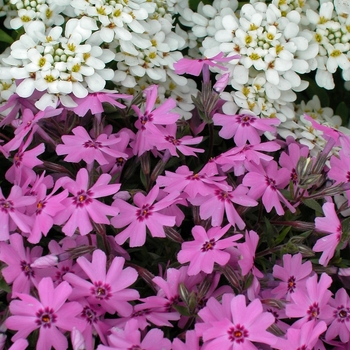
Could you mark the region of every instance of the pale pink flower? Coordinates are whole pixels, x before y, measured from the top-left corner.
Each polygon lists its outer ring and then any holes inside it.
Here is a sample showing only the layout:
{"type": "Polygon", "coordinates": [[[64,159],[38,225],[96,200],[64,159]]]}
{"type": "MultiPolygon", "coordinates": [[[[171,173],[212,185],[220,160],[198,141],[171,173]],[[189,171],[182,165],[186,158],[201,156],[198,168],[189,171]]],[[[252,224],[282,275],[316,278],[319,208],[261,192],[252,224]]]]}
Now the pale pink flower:
{"type": "Polygon", "coordinates": [[[12,300],[9,307],[11,315],[5,322],[6,326],[10,329],[19,331],[12,337],[12,341],[27,337],[30,333],[39,328],[39,337],[36,346],[36,350],[49,350],[53,347],[58,350],[64,350],[68,348],[68,342],[66,336],[59,330],[70,331],[75,327],[81,330],[84,326],[82,321],[75,317],[81,312],[82,308],[80,304],[76,302],[65,302],[72,290],[67,282],[63,282],[54,289],[52,279],[48,277],[43,279],[39,282],[38,291],[40,301],[30,295],[23,293],[16,294],[22,300],[12,300]]]}
{"type": "Polygon", "coordinates": [[[172,348],[174,350],[190,350],[188,349],[195,350],[200,350],[199,342],[199,338],[194,330],[190,330],[186,331],[186,340],[184,344],[179,338],[175,338],[173,341],[172,348]]]}
{"type": "Polygon", "coordinates": [[[234,235],[224,239],[220,239],[228,230],[231,225],[227,225],[224,227],[215,227],[211,228],[207,231],[201,226],[195,226],[192,230],[192,234],[194,238],[194,241],[186,242],[183,243],[180,251],[177,256],[178,261],[183,264],[183,263],[190,262],[188,270],[188,275],[195,275],[202,271],[208,274],[212,272],[214,267],[214,262],[221,266],[225,265],[230,260],[230,253],[223,251],[226,248],[237,245],[234,242],[241,238],[241,234],[234,235]]]}

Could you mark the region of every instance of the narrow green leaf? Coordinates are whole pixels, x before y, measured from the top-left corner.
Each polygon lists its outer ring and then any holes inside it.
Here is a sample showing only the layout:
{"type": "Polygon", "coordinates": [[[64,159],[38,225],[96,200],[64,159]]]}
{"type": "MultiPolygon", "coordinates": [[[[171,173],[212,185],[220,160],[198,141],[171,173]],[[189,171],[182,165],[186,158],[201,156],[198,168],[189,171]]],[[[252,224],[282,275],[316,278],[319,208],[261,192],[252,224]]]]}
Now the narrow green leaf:
{"type": "Polygon", "coordinates": [[[4,42],[10,44],[12,44],[14,41],[14,39],[4,31],[5,30],[0,29],[0,42],[4,42]]]}
{"type": "Polygon", "coordinates": [[[316,211],[316,213],[321,214],[323,214],[323,211],[321,206],[316,200],[312,199],[303,199],[303,203],[308,207],[316,211]]]}

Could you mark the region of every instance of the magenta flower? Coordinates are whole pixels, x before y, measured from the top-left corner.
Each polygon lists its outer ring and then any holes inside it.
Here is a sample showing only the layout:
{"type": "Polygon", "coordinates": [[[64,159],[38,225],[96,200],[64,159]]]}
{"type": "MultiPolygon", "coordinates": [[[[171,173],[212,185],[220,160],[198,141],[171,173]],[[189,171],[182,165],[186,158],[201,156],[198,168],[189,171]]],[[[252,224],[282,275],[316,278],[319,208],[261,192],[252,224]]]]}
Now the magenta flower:
{"type": "Polygon", "coordinates": [[[197,323],[195,327],[197,334],[202,336],[205,348],[209,350],[220,349],[240,350],[247,349],[251,350],[258,349],[253,343],[257,342],[269,345],[274,345],[277,340],[276,336],[265,330],[274,323],[275,319],[273,315],[269,312],[263,312],[263,308],[260,299],[254,299],[247,307],[245,295],[240,295],[234,296],[231,294],[224,294],[221,305],[214,297],[209,299],[206,307],[199,311],[198,314],[204,323],[197,323]]]}
{"type": "Polygon", "coordinates": [[[78,126],[72,130],[73,135],[65,135],[61,137],[64,144],[61,144],[56,147],[56,152],[58,155],[67,154],[67,156],[63,159],[68,162],[79,163],[82,159],[88,164],[92,163],[96,160],[98,164],[103,165],[110,163],[111,159],[124,158],[128,158],[127,154],[118,151],[116,145],[122,140],[112,135],[109,137],[104,133],[101,134],[94,139],[93,140],[84,127],[78,126]]]}
{"type": "MultiPolygon", "coordinates": [[[[338,157],[334,155],[330,158],[330,169],[327,175],[328,175],[330,179],[335,180],[335,184],[345,183],[349,183],[350,181],[350,157],[346,155],[343,149],[339,151],[339,157],[338,157]]],[[[350,202],[350,190],[347,190],[346,192],[348,199],[349,204],[350,202]]]]}
{"type": "Polygon", "coordinates": [[[326,321],[332,317],[333,309],[329,304],[332,293],[328,289],[332,283],[332,278],[323,272],[318,283],[317,280],[317,273],[309,277],[306,282],[306,293],[302,290],[297,290],[295,293],[291,294],[291,299],[292,303],[286,305],[286,315],[289,317],[299,318],[299,320],[294,323],[294,327],[298,328],[307,322],[313,320],[318,321],[322,320],[326,321]]]}
{"type": "Polygon", "coordinates": [[[348,295],[345,289],[341,287],[337,292],[334,299],[330,299],[329,303],[333,308],[333,315],[331,323],[328,328],[325,337],[327,341],[334,339],[338,336],[343,343],[348,343],[350,339],[350,300],[348,295]]]}
{"type": "Polygon", "coordinates": [[[224,239],[220,239],[228,230],[231,225],[227,225],[224,227],[213,227],[206,232],[202,226],[195,226],[192,230],[192,234],[194,238],[194,241],[186,242],[183,243],[180,251],[177,256],[178,261],[183,264],[183,263],[190,262],[188,270],[188,275],[195,275],[202,271],[208,274],[212,272],[214,267],[214,262],[222,266],[228,262],[230,258],[230,254],[222,250],[235,245],[234,242],[241,238],[241,233],[224,239]]]}
{"type": "Polygon", "coordinates": [[[174,63],[174,67],[176,74],[183,74],[187,73],[198,77],[202,70],[204,65],[212,67],[217,67],[225,71],[227,68],[223,66],[218,64],[217,62],[228,62],[234,59],[239,59],[241,56],[237,55],[226,57],[224,57],[224,53],[221,52],[211,58],[195,59],[182,58],[178,62],[174,63]]]}
{"type": "Polygon", "coordinates": [[[315,346],[320,336],[327,328],[326,322],[321,321],[317,323],[310,321],[303,324],[301,328],[295,328],[289,327],[286,335],[287,339],[278,338],[277,342],[274,346],[274,348],[282,350],[288,349],[289,350],[300,350],[317,349],[313,347],[315,346]]]}
{"type": "Polygon", "coordinates": [[[294,213],[295,209],[286,199],[278,189],[284,189],[288,184],[290,180],[290,173],[288,169],[284,168],[278,169],[278,164],[274,161],[270,161],[265,168],[261,164],[257,165],[253,163],[247,164],[248,172],[243,179],[242,184],[250,187],[248,195],[255,199],[262,197],[262,202],[267,212],[270,212],[274,207],[278,215],[283,215],[284,211],[281,202],[292,212],[294,213]]]}
{"type": "Polygon", "coordinates": [[[277,299],[283,299],[290,300],[292,294],[299,290],[305,293],[306,291],[306,282],[307,278],[311,275],[312,271],[312,265],[310,261],[306,261],[305,263],[302,263],[302,256],[299,252],[298,254],[292,256],[288,254],[283,255],[283,267],[276,264],[273,269],[273,276],[281,281],[278,286],[271,291],[272,295],[273,293],[277,299]]]}
{"type": "Polygon", "coordinates": [[[139,192],[133,198],[136,207],[120,199],[116,199],[113,203],[113,206],[118,208],[120,212],[118,215],[111,219],[112,225],[117,228],[127,227],[114,238],[118,244],[123,244],[129,237],[130,239],[129,243],[130,247],[140,246],[144,245],[146,238],[146,227],[148,228],[153,238],[154,237],[165,237],[164,226],[169,226],[171,227],[175,225],[175,217],[157,213],[161,210],[176,202],[179,193],[175,191],[165,197],[156,203],[155,202],[158,196],[159,190],[159,186],[154,186],[146,196],[139,192]]]}
{"type": "Polygon", "coordinates": [[[65,302],[72,290],[67,282],[62,282],[58,287],[54,288],[51,278],[47,277],[42,279],[39,283],[38,290],[40,301],[30,295],[23,293],[16,294],[21,300],[12,300],[9,307],[11,315],[5,322],[6,326],[10,329],[19,331],[12,337],[12,341],[27,337],[30,333],[39,328],[39,336],[36,349],[41,350],[49,350],[53,347],[58,350],[66,350],[68,346],[67,338],[62,334],[61,330],[66,331],[70,331],[75,327],[81,330],[84,326],[83,321],[75,317],[81,312],[82,308],[80,304],[76,302],[65,302]]]}
{"type": "Polygon", "coordinates": [[[93,305],[98,304],[106,311],[112,314],[116,312],[125,317],[129,316],[132,312],[132,307],[127,301],[139,299],[139,294],[136,290],[126,288],[136,281],[137,277],[137,271],[130,267],[123,269],[125,259],[121,257],[115,257],[112,262],[106,273],[106,268],[107,258],[105,253],[100,250],[94,250],[91,263],[84,257],[79,257],[76,261],[91,281],[86,280],[74,274],[69,273],[64,276],[64,280],[68,281],[74,288],[70,299],[78,300],[86,297],[87,301],[93,305]]]}
{"type": "Polygon", "coordinates": [[[248,140],[250,144],[259,144],[261,140],[260,137],[263,133],[267,131],[271,132],[275,132],[276,130],[275,126],[280,124],[280,121],[276,118],[271,118],[263,119],[259,118],[253,114],[246,112],[245,114],[231,115],[227,115],[218,113],[214,114],[213,119],[214,125],[221,125],[222,129],[220,130],[219,135],[225,139],[229,139],[233,137],[235,142],[237,146],[244,146],[248,140]]]}
{"type": "Polygon", "coordinates": [[[68,190],[74,196],[67,198],[61,202],[66,208],[55,216],[55,223],[59,225],[65,223],[62,230],[67,236],[72,236],[77,228],[78,228],[81,235],[85,235],[92,231],[93,227],[91,221],[102,224],[108,224],[110,223],[107,215],[112,216],[116,215],[119,211],[116,207],[109,206],[95,199],[115,194],[120,189],[120,184],[107,184],[111,181],[111,176],[107,174],[102,174],[92,187],[88,188],[89,184],[89,175],[86,169],[82,167],[77,174],[76,181],[67,177],[62,178],[59,180],[62,187],[68,190]]]}
{"type": "Polygon", "coordinates": [[[315,226],[316,230],[322,232],[329,234],[319,239],[318,239],[316,243],[312,249],[316,252],[322,252],[319,262],[322,266],[327,266],[329,261],[333,256],[336,248],[340,242],[342,234],[342,227],[339,219],[335,211],[334,203],[326,202],[322,208],[326,217],[317,217],[315,220],[315,226]]]}
{"type": "Polygon", "coordinates": [[[47,273],[49,271],[41,271],[30,266],[37,258],[41,257],[43,249],[39,246],[35,246],[32,250],[29,247],[25,248],[23,244],[23,237],[17,233],[14,233],[9,236],[10,245],[4,242],[0,242],[0,261],[8,265],[2,269],[1,273],[7,283],[12,285],[12,296],[16,297],[18,293],[29,293],[32,286],[37,286],[43,274],[47,273]]]}
{"type": "Polygon", "coordinates": [[[32,205],[36,202],[36,198],[32,196],[22,196],[22,190],[18,185],[13,185],[9,195],[6,199],[3,195],[1,188],[0,189],[0,220],[1,224],[0,237],[0,241],[4,241],[9,239],[9,232],[14,231],[18,227],[22,232],[26,233],[30,233],[33,222],[33,219],[27,215],[23,214],[24,209],[28,206],[32,205]]]}
{"type": "Polygon", "coordinates": [[[171,344],[170,340],[164,337],[164,333],[159,329],[152,329],[145,334],[141,340],[141,333],[138,328],[138,324],[136,320],[132,319],[125,324],[124,329],[112,328],[111,333],[108,337],[108,342],[110,346],[99,345],[97,350],[123,350],[127,349],[158,350],[160,349],[165,350],[171,350],[171,344]]]}
{"type": "Polygon", "coordinates": [[[212,226],[219,226],[222,224],[224,213],[226,213],[227,220],[232,226],[236,225],[239,229],[244,230],[245,224],[232,203],[247,207],[257,206],[258,202],[247,195],[248,188],[242,185],[238,185],[233,191],[228,185],[226,190],[216,188],[211,188],[211,194],[196,202],[197,205],[200,204],[200,217],[205,220],[211,217],[211,222],[212,226]]]}
{"type": "Polygon", "coordinates": [[[133,97],[125,94],[119,94],[114,91],[102,91],[100,92],[89,93],[86,97],[82,98],[74,98],[74,101],[77,103],[77,107],[74,107],[73,110],[77,115],[82,117],[86,115],[90,109],[92,115],[100,114],[104,112],[103,103],[108,103],[112,105],[121,109],[126,107],[115,99],[119,98],[130,99],[133,97]]]}

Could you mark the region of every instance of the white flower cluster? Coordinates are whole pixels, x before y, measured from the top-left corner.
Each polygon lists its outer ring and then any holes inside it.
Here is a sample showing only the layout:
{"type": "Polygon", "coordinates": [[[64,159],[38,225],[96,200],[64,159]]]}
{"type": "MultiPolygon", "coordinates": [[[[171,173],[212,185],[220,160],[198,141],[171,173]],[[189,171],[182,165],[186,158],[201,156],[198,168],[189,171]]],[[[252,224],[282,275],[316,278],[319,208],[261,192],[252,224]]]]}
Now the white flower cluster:
{"type": "Polygon", "coordinates": [[[88,92],[100,91],[104,88],[106,81],[113,78],[114,72],[110,69],[105,69],[105,63],[110,62],[114,57],[114,53],[107,49],[85,43],[91,34],[91,30],[84,29],[80,26],[81,20],[71,19],[66,23],[64,36],[62,33],[62,27],[57,26],[47,30],[44,23],[40,21],[32,21],[26,28],[26,33],[11,45],[10,55],[1,59],[8,67],[0,67],[0,79],[6,79],[13,78],[20,82],[15,91],[21,97],[30,97],[35,90],[46,92],[37,103],[37,107],[51,105],[55,106],[59,95],[63,104],[72,104],[72,100],[67,96],[71,94],[79,98],[87,96],[88,92]]]}
{"type": "Polygon", "coordinates": [[[339,66],[342,70],[342,76],[345,81],[350,81],[350,56],[349,52],[350,48],[350,18],[344,11],[346,7],[338,5],[336,10],[340,13],[334,11],[334,7],[333,2],[329,1],[321,4],[318,12],[308,9],[306,13],[309,20],[313,27],[309,32],[313,37],[313,42],[317,43],[318,47],[318,53],[315,59],[310,63],[313,70],[317,68],[316,75],[316,81],[319,86],[329,90],[335,87],[332,73],[335,73],[339,66]]]}

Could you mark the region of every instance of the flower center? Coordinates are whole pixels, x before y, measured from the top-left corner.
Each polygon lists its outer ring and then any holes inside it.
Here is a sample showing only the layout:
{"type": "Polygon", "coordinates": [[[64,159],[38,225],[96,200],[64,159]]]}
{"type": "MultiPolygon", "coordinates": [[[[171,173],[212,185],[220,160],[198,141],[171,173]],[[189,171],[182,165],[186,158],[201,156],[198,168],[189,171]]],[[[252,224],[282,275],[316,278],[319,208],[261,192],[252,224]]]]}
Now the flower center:
{"type": "Polygon", "coordinates": [[[176,139],[172,136],[169,135],[165,137],[165,140],[171,143],[176,146],[180,145],[181,143],[180,141],[176,139]]]}
{"type": "Polygon", "coordinates": [[[91,199],[92,193],[90,190],[87,191],[82,190],[76,193],[78,194],[74,197],[73,198],[73,202],[76,206],[77,207],[82,207],[85,205],[91,204],[92,202],[92,197],[91,199]]]}
{"type": "Polygon", "coordinates": [[[233,196],[226,191],[219,190],[215,190],[215,194],[220,201],[225,202],[223,201],[230,202],[231,197],[233,196]]]}
{"type": "Polygon", "coordinates": [[[287,291],[287,292],[292,293],[293,293],[296,287],[296,283],[295,282],[296,280],[294,276],[292,276],[288,279],[287,286],[288,284],[287,291]]]}
{"type": "Polygon", "coordinates": [[[217,242],[213,239],[210,240],[205,242],[202,246],[201,251],[204,252],[211,250],[213,250],[216,243],[217,242]]]}
{"type": "Polygon", "coordinates": [[[37,204],[36,215],[41,214],[42,211],[45,207],[45,203],[46,205],[45,201],[39,201],[37,204]]]}
{"type": "Polygon", "coordinates": [[[93,148],[97,149],[102,147],[102,144],[101,143],[97,141],[90,140],[86,142],[85,142],[83,146],[86,148],[93,148]]]}
{"type": "Polygon", "coordinates": [[[86,319],[87,322],[91,324],[94,323],[95,323],[99,320],[98,319],[96,315],[96,312],[89,307],[90,306],[85,306],[82,311],[81,316],[86,319]]]}
{"type": "Polygon", "coordinates": [[[307,311],[308,316],[309,314],[308,321],[310,321],[317,318],[319,316],[320,310],[317,302],[315,302],[311,305],[307,311]]]}
{"type": "Polygon", "coordinates": [[[6,213],[8,213],[14,211],[13,206],[13,205],[12,201],[8,201],[4,199],[1,199],[0,202],[0,210],[6,213]]]}
{"type": "Polygon", "coordinates": [[[147,205],[143,205],[141,209],[138,209],[136,213],[137,219],[138,221],[142,221],[148,218],[152,213],[153,206],[151,205],[145,204],[147,205]]]}
{"type": "Polygon", "coordinates": [[[107,300],[112,296],[111,291],[111,287],[110,285],[106,283],[103,283],[100,281],[96,282],[94,282],[94,287],[91,288],[91,293],[99,300],[107,300]]]}
{"type": "Polygon", "coordinates": [[[29,277],[34,277],[34,272],[30,265],[26,261],[22,260],[20,263],[21,269],[23,273],[24,273],[26,277],[31,278],[29,277]]]}
{"type": "Polygon", "coordinates": [[[336,311],[334,311],[334,316],[337,320],[337,321],[341,323],[348,322],[350,321],[350,309],[348,308],[346,308],[342,305],[338,307],[336,311]]]}
{"type": "Polygon", "coordinates": [[[254,118],[251,117],[251,116],[244,114],[236,117],[236,121],[242,126],[249,126],[254,122],[254,118]]]}
{"type": "Polygon", "coordinates": [[[45,328],[50,328],[52,323],[55,323],[57,319],[57,317],[54,313],[54,311],[52,308],[46,307],[45,309],[41,309],[36,313],[37,319],[36,318],[36,323],[38,326],[42,326],[45,328]]]}
{"type": "Polygon", "coordinates": [[[265,181],[268,186],[270,186],[271,189],[276,190],[276,183],[274,179],[270,178],[267,176],[265,176],[265,181]]]}
{"type": "Polygon", "coordinates": [[[248,331],[242,325],[238,324],[229,329],[227,332],[229,336],[229,340],[232,342],[242,343],[244,342],[244,338],[248,337],[248,331]]]}

